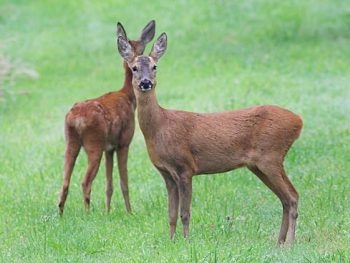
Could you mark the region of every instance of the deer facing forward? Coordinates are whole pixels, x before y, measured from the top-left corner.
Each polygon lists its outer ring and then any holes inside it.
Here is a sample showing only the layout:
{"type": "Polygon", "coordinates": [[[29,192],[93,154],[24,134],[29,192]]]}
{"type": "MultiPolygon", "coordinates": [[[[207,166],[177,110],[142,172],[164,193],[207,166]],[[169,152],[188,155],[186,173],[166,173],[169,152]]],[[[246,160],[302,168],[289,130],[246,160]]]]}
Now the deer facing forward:
{"type": "MultiPolygon", "coordinates": [[[[118,92],[110,92],[97,98],[76,103],[66,115],[65,122],[65,130],[66,146],[64,166],[64,178],[58,206],[61,216],[63,213],[71,177],[76,159],[82,146],[87,154],[88,161],[88,165],[86,173],[82,183],[83,197],[86,209],[90,208],[90,199],[92,183],[98,171],[103,152],[105,153],[106,171],[106,207],[108,212],[110,209],[111,198],[113,191],[112,175],[113,171],[113,156],[116,151],[117,156],[121,188],[127,211],[131,213],[131,207],[129,199],[127,164],[129,146],[133,137],[134,131],[134,111],[136,107],[135,97],[132,86],[132,72],[124,60],[125,77],[123,86],[118,92]]],[[[155,32],[155,21],[151,20],[144,28],[138,40],[128,40],[126,33],[123,27],[119,22],[117,25],[117,36],[121,36],[126,40],[133,49],[135,53],[139,55],[143,54],[146,44],[153,39],[155,32]]]]}
{"type": "Polygon", "coordinates": [[[167,45],[167,36],[163,32],[153,46],[149,56],[137,56],[129,42],[122,36],[118,36],[118,50],[133,72],[132,84],[136,98],[139,124],[145,139],[149,156],[152,162],[164,178],[168,194],[168,209],[170,229],[170,237],[174,238],[179,211],[183,227],[183,234],[186,238],[189,233],[190,212],[192,193],[192,176],[200,174],[207,174],[224,172],[245,166],[251,171],[268,187],[277,195],[281,202],[283,208],[282,221],[278,241],[281,245],[286,242],[290,243],[294,240],[297,215],[298,194],[286,174],[283,165],[284,158],[290,147],[300,134],[302,127],[302,119],[297,115],[285,109],[275,106],[260,106],[244,109],[215,113],[197,113],[175,110],[168,110],[159,106],[156,95],[156,65],[160,57],[165,53],[167,45]]]}

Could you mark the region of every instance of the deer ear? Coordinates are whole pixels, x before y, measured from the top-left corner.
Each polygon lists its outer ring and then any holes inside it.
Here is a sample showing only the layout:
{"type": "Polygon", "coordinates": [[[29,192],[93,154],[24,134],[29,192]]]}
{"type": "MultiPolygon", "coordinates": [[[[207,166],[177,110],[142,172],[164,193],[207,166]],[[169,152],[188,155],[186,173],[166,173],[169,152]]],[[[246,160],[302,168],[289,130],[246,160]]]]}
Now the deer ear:
{"type": "Polygon", "coordinates": [[[140,38],[141,42],[145,45],[151,41],[154,37],[155,33],[155,20],[151,20],[145,27],[142,31],[140,38]]]}
{"type": "Polygon", "coordinates": [[[162,33],[158,38],[154,44],[150,53],[150,55],[154,60],[158,61],[161,56],[165,53],[167,46],[167,37],[166,33],[162,33]]]}
{"type": "Polygon", "coordinates": [[[128,41],[122,36],[118,36],[117,41],[118,50],[123,59],[130,63],[134,56],[134,51],[132,47],[128,41]]]}
{"type": "Polygon", "coordinates": [[[117,37],[121,36],[125,38],[126,39],[128,39],[126,33],[126,32],[123,26],[119,21],[117,24],[117,37]]]}

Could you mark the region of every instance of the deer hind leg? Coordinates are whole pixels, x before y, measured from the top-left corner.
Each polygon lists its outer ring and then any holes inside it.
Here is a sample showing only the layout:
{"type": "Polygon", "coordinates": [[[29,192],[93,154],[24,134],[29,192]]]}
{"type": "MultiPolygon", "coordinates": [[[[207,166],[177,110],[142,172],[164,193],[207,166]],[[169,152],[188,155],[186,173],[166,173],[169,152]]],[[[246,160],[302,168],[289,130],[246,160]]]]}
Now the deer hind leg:
{"type": "Polygon", "coordinates": [[[110,212],[111,196],[112,198],[113,192],[113,157],[114,151],[112,150],[110,151],[105,151],[105,155],[106,171],[106,208],[107,212],[110,212]]]}
{"type": "Polygon", "coordinates": [[[127,165],[129,147],[128,146],[124,146],[117,149],[117,153],[118,165],[120,180],[120,185],[122,192],[127,212],[131,213],[132,210],[131,207],[129,196],[128,180],[127,165]]]}
{"type": "Polygon", "coordinates": [[[291,208],[289,212],[289,226],[287,234],[286,241],[287,244],[291,244],[294,240],[295,238],[296,224],[298,216],[298,203],[299,197],[298,193],[292,184],[284,171],[283,172],[283,177],[284,181],[288,184],[289,190],[292,194],[291,208]]]}
{"type": "Polygon", "coordinates": [[[101,159],[103,151],[103,144],[101,143],[95,142],[90,144],[84,143],[84,148],[86,152],[88,159],[88,165],[86,173],[82,183],[83,197],[86,210],[89,210],[90,206],[90,199],[92,183],[95,178],[97,173],[99,169],[101,159]]]}
{"type": "Polygon", "coordinates": [[[250,170],[257,175],[259,179],[273,191],[278,197],[282,203],[283,211],[282,221],[278,240],[278,244],[282,244],[286,243],[291,244],[294,239],[295,235],[296,220],[298,215],[297,211],[298,199],[298,194],[294,187],[290,181],[287,177],[283,167],[283,165],[267,164],[266,163],[258,167],[249,167],[250,170]]]}
{"type": "Polygon", "coordinates": [[[168,212],[170,231],[170,237],[173,241],[175,234],[179,211],[179,193],[178,188],[176,183],[168,173],[164,171],[160,171],[164,179],[166,185],[168,196],[168,212]]]}
{"type": "Polygon", "coordinates": [[[79,140],[78,135],[71,130],[67,129],[66,138],[67,143],[66,144],[65,156],[64,165],[64,175],[62,188],[60,194],[59,204],[58,204],[60,215],[62,215],[64,210],[64,207],[68,193],[71,177],[74,167],[76,159],[79,153],[81,148],[81,144],[79,140]]]}

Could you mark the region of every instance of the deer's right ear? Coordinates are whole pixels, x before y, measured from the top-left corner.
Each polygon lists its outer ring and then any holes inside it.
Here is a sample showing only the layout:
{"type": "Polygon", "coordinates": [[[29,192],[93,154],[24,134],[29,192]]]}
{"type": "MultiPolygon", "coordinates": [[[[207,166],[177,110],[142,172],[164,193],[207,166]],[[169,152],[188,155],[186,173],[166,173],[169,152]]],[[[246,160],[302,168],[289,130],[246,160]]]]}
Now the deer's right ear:
{"type": "Polygon", "coordinates": [[[158,38],[154,44],[150,53],[150,56],[157,61],[158,61],[160,57],[164,54],[167,48],[167,37],[166,33],[162,33],[158,38]]]}
{"type": "Polygon", "coordinates": [[[125,29],[124,28],[120,22],[118,22],[117,25],[117,37],[121,36],[125,38],[126,39],[128,39],[126,33],[125,29]]]}
{"type": "Polygon", "coordinates": [[[117,40],[118,50],[123,59],[127,61],[129,63],[131,62],[134,56],[134,51],[132,47],[128,41],[122,36],[118,36],[117,40]]]}

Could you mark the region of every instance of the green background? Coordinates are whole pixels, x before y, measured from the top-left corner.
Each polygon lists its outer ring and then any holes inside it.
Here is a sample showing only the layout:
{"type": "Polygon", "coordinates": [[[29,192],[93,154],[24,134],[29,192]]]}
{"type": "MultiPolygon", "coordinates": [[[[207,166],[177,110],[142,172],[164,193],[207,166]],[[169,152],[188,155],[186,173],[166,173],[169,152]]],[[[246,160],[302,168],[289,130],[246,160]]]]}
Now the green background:
{"type": "Polygon", "coordinates": [[[350,179],[349,175],[350,165],[350,3],[344,0],[266,1],[110,1],[12,1],[0,0],[0,252],[0,262],[350,262],[350,179]],[[86,167],[86,157],[81,153],[74,171],[64,217],[60,220],[57,209],[58,194],[61,186],[64,149],[63,124],[65,114],[75,102],[98,96],[106,92],[119,89],[123,82],[122,60],[117,52],[115,34],[117,21],[122,23],[131,39],[138,37],[141,30],[152,18],[156,20],[156,36],[165,31],[168,36],[168,50],[159,63],[157,93],[160,106],[202,112],[220,111],[264,104],[277,104],[303,116],[304,126],[302,134],[287,156],[285,164],[287,173],[300,194],[299,213],[295,244],[290,248],[277,248],[276,244],[282,213],[279,199],[245,168],[221,175],[195,177],[193,183],[193,198],[190,240],[183,240],[180,223],[174,243],[168,239],[167,196],[164,182],[149,160],[142,135],[137,125],[129,156],[129,182],[133,216],[126,213],[119,188],[117,172],[115,168],[115,188],[111,214],[106,214],[104,204],[105,183],[103,162],[93,185],[92,196],[92,210],[89,214],[84,211],[80,184],[86,167]]]}

